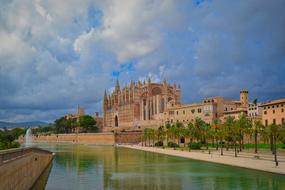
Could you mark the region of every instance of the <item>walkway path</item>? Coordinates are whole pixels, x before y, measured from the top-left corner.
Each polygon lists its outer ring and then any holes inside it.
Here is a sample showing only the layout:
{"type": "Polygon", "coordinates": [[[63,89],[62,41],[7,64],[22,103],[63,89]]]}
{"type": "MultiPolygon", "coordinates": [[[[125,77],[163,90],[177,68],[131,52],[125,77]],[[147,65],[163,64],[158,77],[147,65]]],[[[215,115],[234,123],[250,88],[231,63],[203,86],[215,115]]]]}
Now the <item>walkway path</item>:
{"type": "Polygon", "coordinates": [[[279,166],[275,167],[275,162],[272,161],[274,160],[265,160],[256,158],[238,157],[234,157],[230,155],[226,155],[222,156],[217,154],[207,154],[200,152],[191,152],[178,150],[166,149],[159,148],[153,147],[144,147],[136,145],[120,145],[118,146],[134,149],[157,153],[186,158],[204,161],[234,166],[258,170],[275,173],[281,174],[285,174],[285,163],[283,162],[279,162],[279,166]]]}

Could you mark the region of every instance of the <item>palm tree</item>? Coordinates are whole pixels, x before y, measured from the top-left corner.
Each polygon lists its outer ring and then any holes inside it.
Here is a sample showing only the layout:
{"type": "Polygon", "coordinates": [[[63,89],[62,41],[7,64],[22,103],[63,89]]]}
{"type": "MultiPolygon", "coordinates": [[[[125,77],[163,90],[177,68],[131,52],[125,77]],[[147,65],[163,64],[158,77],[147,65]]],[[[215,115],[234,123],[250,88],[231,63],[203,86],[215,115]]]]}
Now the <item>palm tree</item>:
{"type": "Polygon", "coordinates": [[[156,133],[154,129],[149,129],[150,137],[152,140],[152,145],[153,147],[155,143],[154,140],[155,142],[156,133]]]}
{"type": "Polygon", "coordinates": [[[194,132],[193,134],[198,141],[199,139],[201,143],[202,140],[202,137],[201,132],[202,134],[202,129],[201,129],[205,122],[200,118],[196,117],[194,121],[194,129],[193,133],[194,132]]]}
{"type": "Polygon", "coordinates": [[[155,131],[156,133],[158,143],[160,141],[164,142],[163,141],[165,137],[165,133],[164,126],[161,126],[155,131]]]}
{"type": "Polygon", "coordinates": [[[239,132],[238,136],[239,140],[239,148],[241,152],[244,144],[243,140],[244,138],[244,133],[246,133],[250,130],[248,130],[250,127],[250,121],[249,121],[244,113],[242,113],[239,117],[239,118],[236,122],[237,127],[239,132]]]}
{"type": "Polygon", "coordinates": [[[254,135],[255,149],[254,153],[258,154],[256,153],[258,153],[257,146],[257,140],[258,134],[262,133],[260,132],[264,130],[264,126],[261,121],[257,120],[256,119],[253,123],[252,127],[254,135]]]}
{"type": "Polygon", "coordinates": [[[183,136],[183,132],[182,131],[184,127],[182,123],[178,122],[175,124],[175,136],[177,140],[177,144],[179,145],[180,143],[180,138],[183,136]]]}
{"type": "Polygon", "coordinates": [[[277,147],[276,145],[278,140],[282,139],[285,135],[285,124],[280,125],[272,124],[268,126],[267,131],[272,138],[273,148],[274,159],[276,166],[278,166],[277,151],[277,147]]]}
{"type": "Polygon", "coordinates": [[[168,122],[165,126],[165,130],[166,140],[166,145],[168,145],[169,137],[169,131],[171,127],[171,126],[168,122]]]}
{"type": "Polygon", "coordinates": [[[240,130],[238,126],[239,126],[235,120],[234,121],[234,117],[229,116],[228,118],[227,116],[225,123],[224,122],[225,128],[226,132],[227,130],[227,135],[232,139],[234,143],[235,157],[237,157],[237,146],[236,142],[239,138],[239,132],[240,130]]]}
{"type": "Polygon", "coordinates": [[[183,139],[184,137],[184,147],[186,147],[186,137],[190,136],[189,135],[189,132],[187,128],[188,127],[183,126],[180,130],[180,135],[183,139]]]}
{"type": "Polygon", "coordinates": [[[227,131],[227,126],[225,125],[219,125],[219,126],[216,130],[216,132],[219,143],[216,143],[221,145],[221,155],[223,155],[224,141],[224,139],[227,134],[228,130],[227,131]]]}
{"type": "Polygon", "coordinates": [[[213,130],[214,137],[216,144],[216,149],[217,151],[219,146],[218,139],[219,141],[218,134],[217,134],[219,127],[220,129],[221,121],[218,119],[214,119],[213,123],[212,128],[214,131],[213,130]]]}
{"type": "Polygon", "coordinates": [[[187,129],[190,141],[188,146],[189,148],[189,153],[191,150],[191,148],[194,136],[194,128],[195,128],[193,123],[191,122],[189,122],[187,126],[187,129]]]}
{"type": "Polygon", "coordinates": [[[144,130],[143,136],[145,144],[146,147],[146,143],[148,139],[149,140],[148,143],[149,141],[148,146],[150,145],[150,141],[149,130],[150,129],[146,128],[144,130]]]}
{"type": "Polygon", "coordinates": [[[210,128],[211,129],[210,125],[206,123],[203,121],[203,123],[201,127],[201,134],[203,142],[206,144],[206,148],[208,151],[208,138],[211,138],[210,128]]]}

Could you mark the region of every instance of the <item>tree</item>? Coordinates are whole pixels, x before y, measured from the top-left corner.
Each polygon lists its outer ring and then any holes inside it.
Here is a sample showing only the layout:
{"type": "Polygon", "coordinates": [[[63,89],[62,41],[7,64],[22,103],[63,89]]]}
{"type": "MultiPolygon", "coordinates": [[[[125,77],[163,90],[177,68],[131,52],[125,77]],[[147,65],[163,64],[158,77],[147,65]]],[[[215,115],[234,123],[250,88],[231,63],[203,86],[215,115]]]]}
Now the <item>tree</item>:
{"type": "Polygon", "coordinates": [[[250,120],[245,116],[247,115],[243,113],[241,114],[240,114],[239,118],[236,122],[236,126],[238,129],[238,134],[239,148],[241,152],[243,147],[244,143],[243,141],[244,137],[244,134],[249,132],[250,127],[251,129],[251,124],[250,120]]]}
{"type": "Polygon", "coordinates": [[[194,132],[195,128],[194,130],[194,124],[191,122],[189,122],[186,128],[187,128],[188,135],[190,139],[189,145],[188,148],[189,146],[189,151],[191,151],[191,148],[194,136],[194,132]]]}
{"type": "Polygon", "coordinates": [[[171,126],[168,122],[165,126],[165,130],[166,140],[166,144],[168,144],[169,138],[169,130],[171,127],[171,126]]]}
{"type": "Polygon", "coordinates": [[[216,146],[216,150],[218,150],[219,144],[219,138],[220,140],[218,133],[218,131],[221,125],[221,121],[218,119],[214,119],[212,127],[213,133],[212,131],[213,135],[214,140],[215,138],[216,146]]]}
{"type": "Polygon", "coordinates": [[[21,145],[17,142],[14,141],[20,136],[17,135],[21,135],[20,134],[25,132],[23,130],[21,133],[17,133],[20,131],[17,129],[16,130],[14,129],[10,130],[4,129],[4,131],[0,131],[0,150],[5,149],[16,148],[20,146],[21,145]]]}
{"type": "MultiPolygon", "coordinates": [[[[80,116],[79,119],[78,124],[79,122],[79,126],[83,128],[85,132],[94,132],[99,128],[97,128],[95,119],[92,116],[88,115],[82,115],[84,116],[80,116]]],[[[71,125],[72,127],[72,124],[71,125]]]]}
{"type": "Polygon", "coordinates": [[[224,128],[227,134],[228,140],[232,140],[234,144],[235,156],[236,158],[237,156],[237,146],[236,142],[237,142],[239,138],[239,134],[240,130],[238,126],[239,126],[235,120],[234,117],[228,116],[230,117],[227,117],[225,122],[224,123],[224,128]]]}
{"type": "Polygon", "coordinates": [[[255,149],[254,153],[258,153],[257,146],[257,138],[259,133],[260,135],[263,130],[264,132],[264,126],[261,121],[257,120],[253,121],[253,123],[252,128],[254,136],[255,149]]]}
{"type": "Polygon", "coordinates": [[[72,131],[72,123],[75,121],[72,119],[67,119],[66,117],[62,117],[56,120],[55,121],[55,132],[58,133],[68,133],[72,131]]]}
{"type": "Polygon", "coordinates": [[[178,122],[175,124],[175,138],[177,139],[177,143],[179,146],[180,142],[180,138],[183,137],[183,132],[182,131],[184,127],[182,123],[178,122]]]}
{"type": "Polygon", "coordinates": [[[285,126],[284,124],[280,125],[272,124],[267,127],[267,132],[270,137],[272,137],[273,149],[274,159],[276,166],[278,166],[277,151],[277,145],[276,147],[277,142],[282,140],[284,138],[285,134],[285,126]]]}

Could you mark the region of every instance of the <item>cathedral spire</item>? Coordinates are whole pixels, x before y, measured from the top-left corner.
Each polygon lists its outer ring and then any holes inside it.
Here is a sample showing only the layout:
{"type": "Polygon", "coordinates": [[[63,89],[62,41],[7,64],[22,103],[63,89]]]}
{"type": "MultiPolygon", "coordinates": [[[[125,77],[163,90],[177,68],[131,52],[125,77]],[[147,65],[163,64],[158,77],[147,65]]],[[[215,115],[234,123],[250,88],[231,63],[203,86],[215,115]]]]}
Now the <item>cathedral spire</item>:
{"type": "Polygon", "coordinates": [[[108,99],[107,98],[107,93],[105,88],[104,95],[104,100],[108,99]]]}
{"type": "Polygon", "coordinates": [[[120,86],[118,78],[116,81],[115,91],[120,91],[120,86]]]}

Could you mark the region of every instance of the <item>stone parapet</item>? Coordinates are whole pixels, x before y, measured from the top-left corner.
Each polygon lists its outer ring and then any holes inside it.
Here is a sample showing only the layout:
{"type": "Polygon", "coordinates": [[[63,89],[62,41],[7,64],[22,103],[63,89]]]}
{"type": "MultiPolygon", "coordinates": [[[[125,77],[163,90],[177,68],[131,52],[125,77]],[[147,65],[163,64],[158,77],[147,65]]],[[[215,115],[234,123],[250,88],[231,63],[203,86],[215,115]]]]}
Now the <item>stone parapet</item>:
{"type": "Polygon", "coordinates": [[[53,157],[53,153],[37,148],[21,148],[17,149],[13,149],[2,151],[0,151],[0,189],[15,190],[21,190],[30,189],[36,181],[45,170],[50,163],[53,157]]]}

